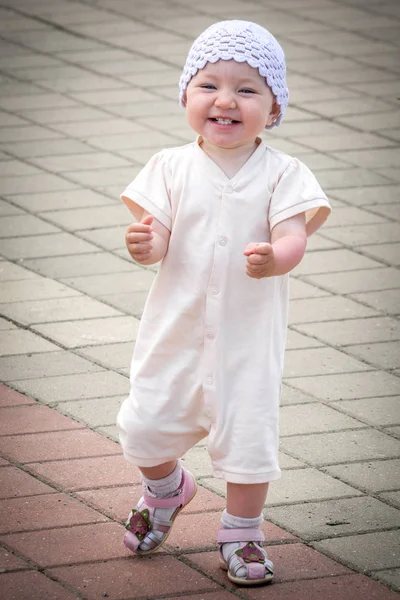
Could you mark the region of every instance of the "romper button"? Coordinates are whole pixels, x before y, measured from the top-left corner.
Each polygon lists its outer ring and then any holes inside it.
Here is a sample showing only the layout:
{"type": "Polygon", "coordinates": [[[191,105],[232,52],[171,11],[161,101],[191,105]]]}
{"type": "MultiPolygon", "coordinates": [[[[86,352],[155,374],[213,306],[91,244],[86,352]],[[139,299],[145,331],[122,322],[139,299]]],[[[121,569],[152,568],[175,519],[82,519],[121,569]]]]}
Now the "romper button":
{"type": "Polygon", "coordinates": [[[207,335],[207,338],[211,340],[212,340],[214,336],[213,335],[210,331],[207,335]]]}
{"type": "Polygon", "coordinates": [[[229,184],[226,188],[226,193],[232,193],[233,191],[233,187],[230,185],[229,184]]]}
{"type": "Polygon", "coordinates": [[[206,383],[210,385],[214,382],[213,381],[212,377],[207,377],[206,379],[206,383]]]}
{"type": "Polygon", "coordinates": [[[211,286],[210,290],[212,294],[213,295],[217,295],[218,293],[218,288],[214,286],[211,286]]]}
{"type": "Polygon", "coordinates": [[[221,246],[225,246],[227,243],[227,239],[224,237],[220,237],[219,239],[219,243],[221,246]]]}

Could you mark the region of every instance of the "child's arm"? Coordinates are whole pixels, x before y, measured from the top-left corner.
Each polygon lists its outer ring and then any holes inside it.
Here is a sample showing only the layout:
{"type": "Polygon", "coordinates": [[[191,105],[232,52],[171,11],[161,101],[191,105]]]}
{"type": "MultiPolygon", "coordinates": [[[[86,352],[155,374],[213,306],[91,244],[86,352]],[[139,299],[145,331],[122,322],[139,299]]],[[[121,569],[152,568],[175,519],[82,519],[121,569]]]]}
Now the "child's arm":
{"type": "Polygon", "coordinates": [[[151,265],[156,263],[164,257],[167,251],[169,242],[170,234],[169,230],[156,219],[144,210],[140,221],[132,224],[128,227],[125,238],[127,248],[132,258],[137,262],[144,265],[151,265]]]}
{"type": "Polygon", "coordinates": [[[274,227],[271,233],[271,243],[248,244],[243,254],[248,257],[246,265],[246,272],[248,276],[259,279],[263,277],[268,277],[286,274],[299,264],[303,257],[306,249],[307,239],[304,212],[279,223],[274,227]]]}

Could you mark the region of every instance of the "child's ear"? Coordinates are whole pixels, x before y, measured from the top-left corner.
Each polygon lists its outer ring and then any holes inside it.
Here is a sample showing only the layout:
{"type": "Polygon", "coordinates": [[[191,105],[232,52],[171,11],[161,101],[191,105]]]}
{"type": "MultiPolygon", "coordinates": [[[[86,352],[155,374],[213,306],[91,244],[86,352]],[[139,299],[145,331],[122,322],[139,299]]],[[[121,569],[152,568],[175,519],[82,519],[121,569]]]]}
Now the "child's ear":
{"type": "Polygon", "coordinates": [[[271,111],[268,117],[266,125],[269,126],[273,124],[277,119],[279,117],[280,111],[280,107],[279,105],[275,100],[271,108],[271,111]]]}
{"type": "Polygon", "coordinates": [[[187,104],[187,90],[185,90],[182,97],[182,103],[185,108],[187,104]]]}

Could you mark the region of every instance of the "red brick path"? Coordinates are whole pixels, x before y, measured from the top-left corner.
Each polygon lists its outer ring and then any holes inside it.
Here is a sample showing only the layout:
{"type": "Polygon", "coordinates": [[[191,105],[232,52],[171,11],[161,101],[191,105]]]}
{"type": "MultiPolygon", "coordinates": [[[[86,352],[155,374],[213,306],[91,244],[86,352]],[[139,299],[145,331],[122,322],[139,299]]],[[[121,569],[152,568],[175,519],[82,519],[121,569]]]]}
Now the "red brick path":
{"type": "Polygon", "coordinates": [[[215,540],[224,499],[201,487],[195,499],[178,520],[164,550],[151,557],[139,559],[132,556],[121,543],[123,532],[121,523],[140,494],[138,473],[124,462],[117,444],[58,413],[0,384],[0,495],[2,500],[0,518],[0,596],[7,600],[72,600],[77,598],[91,600],[106,598],[113,600],[172,598],[183,600],[227,600],[231,599],[306,600],[394,600],[398,595],[367,577],[356,573],[310,548],[292,535],[272,524],[264,523],[269,556],[275,562],[277,573],[274,583],[267,587],[245,589],[233,587],[219,568],[215,540]]]}

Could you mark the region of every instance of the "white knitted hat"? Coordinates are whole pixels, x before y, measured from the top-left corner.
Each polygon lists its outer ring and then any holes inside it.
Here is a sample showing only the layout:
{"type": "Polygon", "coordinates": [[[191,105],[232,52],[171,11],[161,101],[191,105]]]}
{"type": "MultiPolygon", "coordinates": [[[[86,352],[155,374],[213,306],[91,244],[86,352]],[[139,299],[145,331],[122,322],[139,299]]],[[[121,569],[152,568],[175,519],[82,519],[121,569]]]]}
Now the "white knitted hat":
{"type": "Polygon", "coordinates": [[[233,59],[238,62],[246,62],[252,67],[258,69],[261,76],[265,78],[268,85],[272,91],[280,108],[280,113],[276,121],[266,129],[270,129],[280,124],[288,103],[288,90],[286,82],[286,68],[284,52],[274,36],[266,29],[252,22],[236,20],[229,20],[216,23],[207,28],[194,42],[190,50],[179,82],[180,90],[180,106],[185,107],[184,93],[192,77],[209,62],[214,63],[221,59],[226,60],[233,59]]]}

